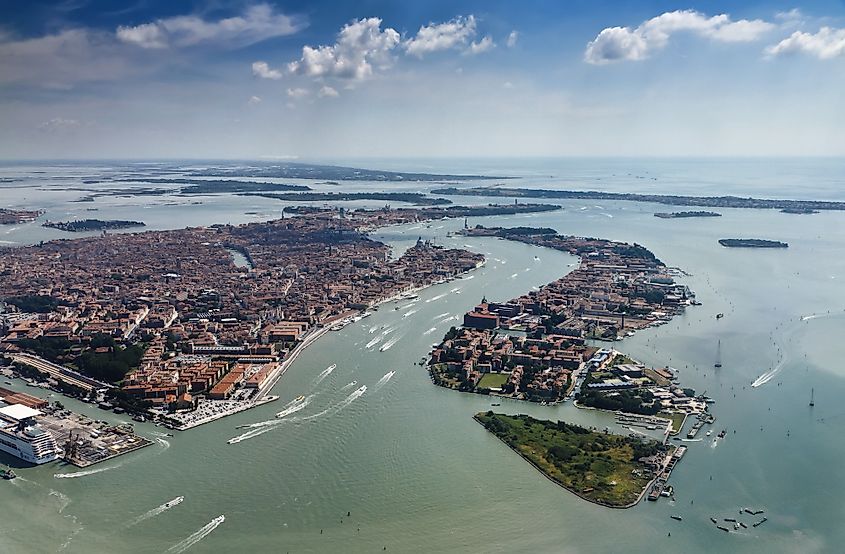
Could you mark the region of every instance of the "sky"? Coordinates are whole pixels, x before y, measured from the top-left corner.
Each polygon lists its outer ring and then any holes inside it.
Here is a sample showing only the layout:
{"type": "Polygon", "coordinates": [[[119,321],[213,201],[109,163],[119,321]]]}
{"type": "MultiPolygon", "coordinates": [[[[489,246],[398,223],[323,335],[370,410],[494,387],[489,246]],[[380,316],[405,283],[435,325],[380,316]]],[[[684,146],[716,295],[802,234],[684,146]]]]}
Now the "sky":
{"type": "Polygon", "coordinates": [[[721,1],[677,2],[575,0],[565,1],[382,1],[66,0],[58,2],[0,0],[0,159],[183,158],[284,159],[575,156],[844,156],[845,148],[845,6],[842,2],[721,1]]]}

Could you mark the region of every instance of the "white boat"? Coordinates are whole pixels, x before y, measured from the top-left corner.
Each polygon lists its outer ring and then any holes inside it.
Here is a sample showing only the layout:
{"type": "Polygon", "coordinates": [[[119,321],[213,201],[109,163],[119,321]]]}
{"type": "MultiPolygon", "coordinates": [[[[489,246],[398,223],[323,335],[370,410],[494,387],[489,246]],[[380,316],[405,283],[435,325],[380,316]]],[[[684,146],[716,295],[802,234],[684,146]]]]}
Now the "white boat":
{"type": "Polygon", "coordinates": [[[304,395],[300,395],[294,399],[294,402],[302,402],[305,398],[305,396],[304,395]]]}
{"type": "Polygon", "coordinates": [[[48,431],[40,426],[35,419],[42,412],[20,404],[13,404],[0,409],[0,451],[6,452],[22,460],[35,464],[41,464],[56,460],[60,455],[60,451],[53,435],[48,431]]]}

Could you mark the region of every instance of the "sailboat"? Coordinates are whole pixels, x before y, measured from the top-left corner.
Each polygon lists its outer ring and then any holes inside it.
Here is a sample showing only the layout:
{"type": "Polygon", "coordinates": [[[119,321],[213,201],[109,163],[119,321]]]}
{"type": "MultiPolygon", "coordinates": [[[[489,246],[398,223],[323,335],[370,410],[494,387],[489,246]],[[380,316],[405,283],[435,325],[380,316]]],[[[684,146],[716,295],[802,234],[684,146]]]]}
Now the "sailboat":
{"type": "Polygon", "coordinates": [[[717,351],[716,360],[714,366],[716,368],[720,368],[722,367],[721,358],[721,342],[719,339],[717,346],[717,351]]]}
{"type": "Polygon", "coordinates": [[[811,388],[811,398],[809,404],[810,408],[814,406],[814,388],[811,388]]]}

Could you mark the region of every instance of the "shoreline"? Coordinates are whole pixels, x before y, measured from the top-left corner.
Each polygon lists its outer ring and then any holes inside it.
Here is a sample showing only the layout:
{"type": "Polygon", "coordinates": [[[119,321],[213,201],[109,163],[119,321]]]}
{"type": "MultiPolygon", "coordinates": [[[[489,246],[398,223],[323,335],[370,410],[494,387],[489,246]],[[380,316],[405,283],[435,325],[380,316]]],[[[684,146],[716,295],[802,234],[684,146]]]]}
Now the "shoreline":
{"type": "MultiPolygon", "coordinates": [[[[527,462],[543,476],[563,489],[583,500],[602,507],[613,509],[627,509],[636,506],[642,499],[658,477],[653,478],[643,489],[635,501],[625,505],[615,505],[587,497],[581,493],[570,488],[553,477],[544,471],[535,463],[521,452],[509,444],[493,433],[488,433],[501,443],[520,456],[523,460],[527,462]]],[[[477,415],[473,415],[473,419],[483,427],[482,423],[477,417],[477,415]]]]}

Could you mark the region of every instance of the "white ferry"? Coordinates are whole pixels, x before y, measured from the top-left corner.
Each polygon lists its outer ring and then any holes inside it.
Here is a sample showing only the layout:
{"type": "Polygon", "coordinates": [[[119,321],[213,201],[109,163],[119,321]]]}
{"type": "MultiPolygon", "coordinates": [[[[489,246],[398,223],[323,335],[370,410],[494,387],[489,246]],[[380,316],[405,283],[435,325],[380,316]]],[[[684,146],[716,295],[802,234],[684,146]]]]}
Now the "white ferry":
{"type": "Polygon", "coordinates": [[[59,459],[60,451],[54,438],[50,432],[40,426],[34,418],[42,412],[20,404],[12,404],[0,408],[0,450],[8,453],[27,462],[35,464],[42,464],[59,459]]]}

